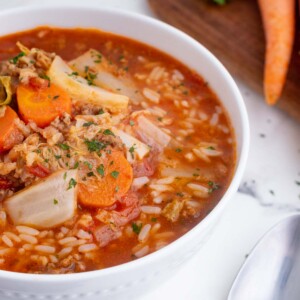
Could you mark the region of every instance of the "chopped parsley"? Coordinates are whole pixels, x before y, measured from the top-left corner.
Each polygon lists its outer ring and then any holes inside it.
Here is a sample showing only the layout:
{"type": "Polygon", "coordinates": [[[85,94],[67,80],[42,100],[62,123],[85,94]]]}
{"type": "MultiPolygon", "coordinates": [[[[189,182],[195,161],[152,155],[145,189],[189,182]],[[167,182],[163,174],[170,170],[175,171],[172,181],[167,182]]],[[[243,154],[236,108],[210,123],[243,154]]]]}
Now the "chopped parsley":
{"type": "Polygon", "coordinates": [[[63,150],[69,150],[70,148],[70,146],[66,144],[62,143],[59,143],[58,146],[63,150]]]}
{"type": "Polygon", "coordinates": [[[157,120],[161,122],[163,119],[162,117],[158,117],[157,120]]]}
{"type": "Polygon", "coordinates": [[[104,169],[104,165],[102,164],[100,164],[98,168],[97,166],[97,169],[96,169],[99,175],[101,175],[101,177],[104,177],[105,174],[104,169]]]}
{"type": "Polygon", "coordinates": [[[20,52],[20,53],[11,59],[10,60],[11,63],[16,64],[17,64],[17,63],[19,59],[20,58],[26,55],[25,54],[24,52],[20,52]]]}
{"type": "Polygon", "coordinates": [[[78,72],[73,72],[69,74],[67,75],[69,76],[78,76],[79,75],[78,72]]]}
{"type": "Polygon", "coordinates": [[[85,142],[84,142],[87,146],[88,150],[91,152],[97,152],[106,148],[107,144],[99,141],[97,140],[85,140],[85,142]]]}
{"type": "Polygon", "coordinates": [[[69,182],[68,190],[72,188],[76,188],[75,187],[77,184],[76,180],[73,178],[71,178],[69,182]]]}
{"type": "Polygon", "coordinates": [[[54,198],[53,201],[54,205],[57,205],[58,204],[58,200],[54,198]]]}
{"type": "Polygon", "coordinates": [[[77,169],[79,166],[79,162],[77,161],[74,165],[73,169],[77,169]]]}
{"type": "Polygon", "coordinates": [[[197,173],[193,173],[193,175],[194,177],[198,177],[200,175],[197,173]]]}
{"type": "Polygon", "coordinates": [[[119,175],[119,172],[117,171],[113,171],[109,174],[114,178],[117,179],[119,175]]]}
{"type": "Polygon", "coordinates": [[[89,168],[87,169],[92,170],[92,164],[87,161],[84,162],[84,164],[89,168]]]}
{"type": "Polygon", "coordinates": [[[84,122],[83,127],[88,127],[92,125],[95,125],[95,123],[90,121],[85,123],[84,122]]]}
{"type": "Polygon", "coordinates": [[[216,4],[221,5],[225,5],[227,2],[227,0],[212,0],[212,2],[214,2],[216,4]]]}
{"type": "Polygon", "coordinates": [[[182,152],[182,149],[181,148],[177,148],[176,147],[175,152],[178,153],[182,152]]]}
{"type": "Polygon", "coordinates": [[[130,120],[129,123],[130,126],[134,126],[135,124],[136,123],[132,120],[130,120]]]}
{"type": "Polygon", "coordinates": [[[133,223],[132,224],[132,228],[133,232],[137,234],[138,235],[139,234],[141,230],[143,225],[141,224],[137,225],[139,224],[133,223]]]}
{"type": "Polygon", "coordinates": [[[119,190],[120,189],[119,186],[116,186],[115,190],[116,194],[119,190]]]}
{"type": "Polygon", "coordinates": [[[208,184],[210,188],[209,187],[208,193],[212,193],[214,191],[219,189],[220,187],[218,184],[212,181],[209,181],[208,184]]]}
{"type": "Polygon", "coordinates": [[[98,113],[98,115],[104,114],[106,112],[101,108],[98,113]]]}
{"type": "Polygon", "coordinates": [[[65,181],[67,177],[67,172],[65,172],[63,178],[65,181]]]}
{"type": "Polygon", "coordinates": [[[58,159],[56,160],[61,159],[61,155],[54,155],[55,159],[58,159]]]}
{"type": "Polygon", "coordinates": [[[212,146],[207,147],[206,149],[210,150],[214,150],[216,149],[212,146]]]}
{"type": "Polygon", "coordinates": [[[151,222],[157,222],[157,218],[153,217],[151,218],[151,222]]]}
{"type": "Polygon", "coordinates": [[[86,81],[87,79],[88,85],[94,85],[94,80],[97,76],[98,75],[90,72],[88,72],[86,78],[85,76],[86,81]]]}
{"type": "Polygon", "coordinates": [[[89,177],[95,176],[96,175],[92,172],[88,172],[87,175],[89,177]]]}
{"type": "Polygon", "coordinates": [[[131,155],[132,159],[134,159],[134,152],[135,150],[134,145],[130,147],[129,150],[129,151],[131,155]]]}
{"type": "Polygon", "coordinates": [[[180,197],[183,197],[185,195],[181,192],[177,192],[176,195],[180,197]]]}
{"type": "Polygon", "coordinates": [[[104,136],[105,135],[109,135],[114,136],[116,135],[109,129],[107,129],[103,131],[104,136]]]}
{"type": "Polygon", "coordinates": [[[47,80],[50,82],[50,79],[46,74],[42,74],[38,76],[41,78],[47,80]]]}
{"type": "Polygon", "coordinates": [[[97,59],[93,61],[96,63],[101,63],[102,59],[102,55],[100,53],[95,55],[97,58],[97,59]]]}
{"type": "Polygon", "coordinates": [[[43,74],[39,75],[39,77],[48,81],[48,87],[50,87],[50,79],[46,74],[43,74]]]}
{"type": "Polygon", "coordinates": [[[59,95],[55,95],[54,97],[53,95],[53,100],[55,100],[59,98],[61,96],[59,95]]]}

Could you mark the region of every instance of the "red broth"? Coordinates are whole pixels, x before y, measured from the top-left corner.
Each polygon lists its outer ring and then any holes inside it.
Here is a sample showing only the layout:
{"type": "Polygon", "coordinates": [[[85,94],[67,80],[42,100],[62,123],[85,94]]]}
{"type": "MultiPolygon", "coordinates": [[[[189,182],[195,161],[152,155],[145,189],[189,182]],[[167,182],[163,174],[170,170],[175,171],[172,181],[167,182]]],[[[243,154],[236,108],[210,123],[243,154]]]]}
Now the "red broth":
{"type": "MultiPolygon", "coordinates": [[[[140,101],[129,100],[128,110],[115,126],[146,144],[149,140],[144,130],[134,128],[140,123],[139,116],[143,116],[171,140],[167,145],[158,147],[150,141],[149,153],[140,161],[136,161],[134,146],[127,154],[128,166],[124,172],[124,161],[119,168],[109,167],[110,162],[113,166],[111,155],[117,151],[126,157],[124,145],[112,134],[116,140],[107,140],[101,125],[88,121],[82,125],[87,132],[99,125],[98,141],[105,143],[104,155],[108,160],[106,167],[112,176],[95,193],[95,187],[104,177],[101,167],[101,152],[93,161],[91,146],[95,146],[95,139],[83,141],[85,164],[75,151],[74,141],[69,138],[69,131],[76,123],[76,115],[94,116],[103,111],[101,106],[95,107],[74,104],[68,124],[59,117],[55,127],[63,137],[65,148],[50,144],[44,128],[32,129],[24,143],[35,136],[44,144],[40,146],[29,140],[36,161],[28,165],[25,152],[17,152],[16,148],[9,149],[0,154],[0,197],[3,203],[0,214],[0,268],[9,271],[32,273],[73,273],[101,269],[131,261],[164,247],[184,234],[196,225],[214,208],[225,192],[232,178],[236,162],[236,148],[234,132],[228,114],[220,101],[203,78],[172,57],[154,48],[131,39],[92,29],[67,29],[40,27],[32,30],[17,33],[0,38],[0,62],[16,56],[20,52],[15,43],[19,41],[28,48],[36,48],[59,55],[63,60],[68,61],[75,59],[90,49],[99,51],[95,60],[100,64],[104,61],[106,70],[122,81],[133,85],[140,101]],[[80,196],[74,216],[62,224],[48,228],[41,228],[27,224],[16,224],[6,209],[5,203],[14,197],[16,191],[22,192],[25,186],[40,182],[50,175],[62,169],[77,169],[80,174],[77,182],[80,196]],[[106,206],[98,206],[100,197],[104,199],[104,185],[114,185],[115,193],[106,206]],[[129,185],[124,192],[116,182],[124,175],[128,175],[129,185]],[[61,152],[45,159],[44,148],[61,152]],[[137,189],[135,178],[142,178],[147,181],[137,189]],[[94,191],[96,196],[89,202],[83,198],[94,191]],[[87,193],[80,192],[81,184],[88,188],[87,193]],[[7,163],[17,163],[16,167],[7,163]],[[4,171],[11,166],[12,171],[4,171]]],[[[10,106],[20,115],[17,103],[15,94],[10,106]]],[[[93,87],[94,72],[91,80],[88,70],[85,75],[93,87]]],[[[111,92],[122,94],[122,90],[110,89],[111,92]]],[[[22,123],[27,129],[31,125],[22,123]]],[[[54,206],[58,200],[53,198],[54,206]]],[[[14,147],[20,147],[19,141],[14,147]]]]}

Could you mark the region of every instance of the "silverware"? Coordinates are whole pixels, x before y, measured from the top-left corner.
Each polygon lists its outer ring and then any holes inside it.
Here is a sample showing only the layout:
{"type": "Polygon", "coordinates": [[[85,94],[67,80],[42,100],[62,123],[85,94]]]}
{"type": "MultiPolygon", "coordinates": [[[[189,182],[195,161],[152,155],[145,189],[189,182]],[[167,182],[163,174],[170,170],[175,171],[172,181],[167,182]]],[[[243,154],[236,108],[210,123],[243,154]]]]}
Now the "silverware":
{"type": "Polygon", "coordinates": [[[249,255],[237,276],[229,293],[228,300],[300,300],[300,215],[292,215],[283,220],[268,231],[261,239],[249,255]]]}

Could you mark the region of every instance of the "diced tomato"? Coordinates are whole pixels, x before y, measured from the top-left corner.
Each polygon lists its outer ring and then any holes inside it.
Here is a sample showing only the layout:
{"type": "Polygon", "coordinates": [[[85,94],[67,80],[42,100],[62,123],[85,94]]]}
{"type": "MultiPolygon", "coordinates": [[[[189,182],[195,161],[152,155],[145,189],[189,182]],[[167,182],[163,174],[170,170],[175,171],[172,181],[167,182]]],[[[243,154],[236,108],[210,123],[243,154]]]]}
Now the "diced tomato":
{"type": "Polygon", "coordinates": [[[28,172],[38,177],[43,178],[47,177],[51,172],[50,171],[48,168],[40,164],[35,165],[30,167],[27,167],[28,172]]]}

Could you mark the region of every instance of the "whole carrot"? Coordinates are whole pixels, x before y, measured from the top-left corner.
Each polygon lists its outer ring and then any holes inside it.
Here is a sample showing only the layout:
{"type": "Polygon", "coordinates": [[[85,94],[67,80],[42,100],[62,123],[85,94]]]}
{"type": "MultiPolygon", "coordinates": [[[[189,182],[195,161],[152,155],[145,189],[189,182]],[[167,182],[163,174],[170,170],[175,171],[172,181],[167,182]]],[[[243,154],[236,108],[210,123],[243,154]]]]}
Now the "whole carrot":
{"type": "Polygon", "coordinates": [[[295,31],[295,7],[296,5],[295,0],[258,0],[263,22],[266,40],[266,49],[264,75],[264,90],[266,101],[270,106],[276,103],[280,96],[286,79],[288,68],[290,62],[293,46],[295,31]]]}

